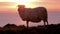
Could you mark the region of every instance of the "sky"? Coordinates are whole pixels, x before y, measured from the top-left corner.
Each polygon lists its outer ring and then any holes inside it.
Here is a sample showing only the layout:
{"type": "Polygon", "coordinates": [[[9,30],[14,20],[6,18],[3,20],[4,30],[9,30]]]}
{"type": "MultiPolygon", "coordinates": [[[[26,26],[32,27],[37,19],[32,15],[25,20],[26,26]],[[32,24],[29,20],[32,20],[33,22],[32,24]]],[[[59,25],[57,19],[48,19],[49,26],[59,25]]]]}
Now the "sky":
{"type": "MultiPolygon", "coordinates": [[[[21,24],[20,22],[23,22],[20,17],[18,15],[17,6],[20,5],[25,5],[27,9],[28,8],[31,8],[40,7],[44,6],[43,7],[47,8],[48,12],[48,16],[49,22],[54,23],[54,22],[57,23],[58,22],[59,24],[60,20],[59,22],[60,18],[60,15],[59,17],[60,13],[60,0],[0,0],[0,26],[4,25],[8,23],[21,24]]],[[[30,22],[30,25],[37,25],[35,24],[31,24],[30,22]]],[[[25,23],[21,23],[23,24],[25,23]]]]}
{"type": "Polygon", "coordinates": [[[13,12],[13,13],[18,11],[16,11],[17,9],[17,5],[22,5],[22,4],[27,6],[25,7],[31,8],[40,7],[38,6],[42,7],[41,6],[45,7],[50,10],[60,10],[60,0],[0,0],[0,10],[1,8],[0,12],[1,14],[1,10],[3,12],[4,11],[8,12],[13,12]],[[7,11],[7,9],[8,9],[8,10],[7,11]],[[9,11],[9,10],[10,10],[11,11],[9,11]]]}

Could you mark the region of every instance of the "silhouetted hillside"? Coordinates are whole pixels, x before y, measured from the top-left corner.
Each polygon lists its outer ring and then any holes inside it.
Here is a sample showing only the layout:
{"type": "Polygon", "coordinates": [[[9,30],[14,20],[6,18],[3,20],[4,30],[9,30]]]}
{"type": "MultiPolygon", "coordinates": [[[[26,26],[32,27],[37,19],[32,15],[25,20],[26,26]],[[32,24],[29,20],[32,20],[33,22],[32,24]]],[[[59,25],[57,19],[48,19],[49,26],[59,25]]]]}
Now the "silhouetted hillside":
{"type": "Polygon", "coordinates": [[[3,27],[0,27],[0,34],[60,34],[60,24],[54,24],[43,26],[31,27],[30,27],[27,29],[24,25],[18,26],[17,26],[14,24],[8,24],[3,27]]]}

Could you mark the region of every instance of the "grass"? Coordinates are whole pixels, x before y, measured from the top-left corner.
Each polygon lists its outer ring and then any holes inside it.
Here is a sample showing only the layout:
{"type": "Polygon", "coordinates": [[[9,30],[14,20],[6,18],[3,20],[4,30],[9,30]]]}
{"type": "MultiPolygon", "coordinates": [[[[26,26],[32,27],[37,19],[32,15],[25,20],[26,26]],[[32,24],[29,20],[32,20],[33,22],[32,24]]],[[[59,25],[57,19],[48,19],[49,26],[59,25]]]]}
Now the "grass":
{"type": "Polygon", "coordinates": [[[30,27],[27,29],[24,25],[18,26],[17,26],[14,24],[8,24],[3,27],[0,27],[0,34],[60,34],[60,24],[54,24],[43,26],[31,27],[30,27]]]}

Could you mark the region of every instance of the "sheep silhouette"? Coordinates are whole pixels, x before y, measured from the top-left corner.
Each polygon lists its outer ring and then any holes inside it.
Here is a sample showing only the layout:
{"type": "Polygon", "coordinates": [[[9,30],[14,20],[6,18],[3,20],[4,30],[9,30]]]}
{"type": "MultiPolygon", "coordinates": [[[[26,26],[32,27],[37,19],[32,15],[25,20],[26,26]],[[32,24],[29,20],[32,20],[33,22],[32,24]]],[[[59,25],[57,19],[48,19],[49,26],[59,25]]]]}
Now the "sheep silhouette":
{"type": "Polygon", "coordinates": [[[31,22],[38,23],[38,22],[41,22],[41,20],[43,20],[45,26],[46,24],[47,23],[48,26],[48,15],[47,15],[47,11],[45,7],[37,7],[37,8],[25,8],[25,6],[24,5],[18,5],[18,12],[23,21],[26,21],[27,27],[28,28],[28,23],[31,21],[31,22]],[[45,22],[47,22],[45,23],[45,22]]]}

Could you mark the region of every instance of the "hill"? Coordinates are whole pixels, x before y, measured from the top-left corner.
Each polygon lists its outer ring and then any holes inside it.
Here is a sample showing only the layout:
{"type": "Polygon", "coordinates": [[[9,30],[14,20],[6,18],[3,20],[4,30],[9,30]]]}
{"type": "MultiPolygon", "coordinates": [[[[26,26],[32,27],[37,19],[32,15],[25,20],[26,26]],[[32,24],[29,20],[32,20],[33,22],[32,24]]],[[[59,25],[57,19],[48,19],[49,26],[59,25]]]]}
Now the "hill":
{"type": "Polygon", "coordinates": [[[60,24],[54,24],[43,26],[31,27],[28,28],[28,29],[23,25],[17,26],[14,24],[8,24],[3,27],[0,27],[0,34],[60,34],[60,24]]]}

